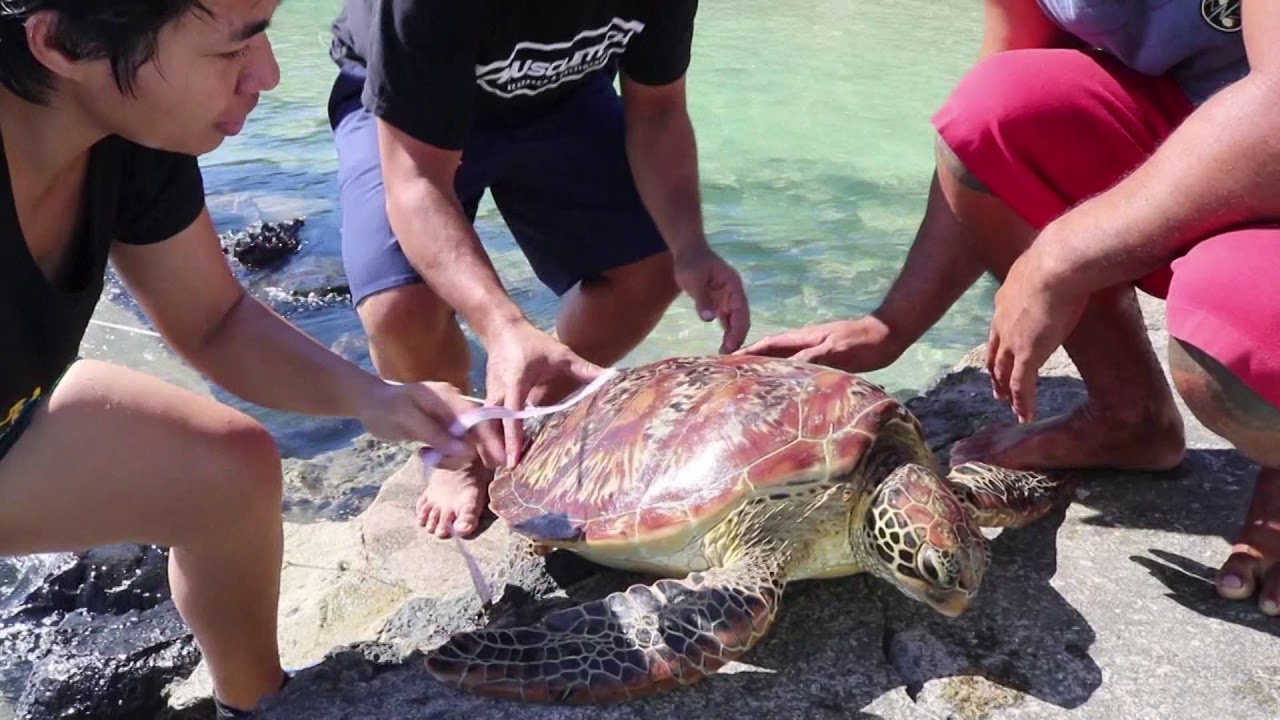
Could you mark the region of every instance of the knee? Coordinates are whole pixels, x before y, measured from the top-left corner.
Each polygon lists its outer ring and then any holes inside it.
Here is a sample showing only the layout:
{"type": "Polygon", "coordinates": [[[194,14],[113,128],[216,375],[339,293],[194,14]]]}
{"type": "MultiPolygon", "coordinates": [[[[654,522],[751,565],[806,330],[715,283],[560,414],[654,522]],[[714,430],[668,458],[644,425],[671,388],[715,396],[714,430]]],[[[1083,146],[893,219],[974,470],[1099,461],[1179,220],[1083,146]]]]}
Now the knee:
{"type": "MultiPolygon", "coordinates": [[[[663,311],[673,302],[680,290],[675,281],[673,259],[669,251],[664,251],[647,258],[607,272],[601,280],[596,282],[596,286],[607,286],[627,307],[652,309],[663,311]]],[[[592,283],[584,283],[584,289],[590,290],[592,283]]]]}
{"type": "Polygon", "coordinates": [[[1261,397],[1220,361],[1190,343],[1170,336],[1169,349],[1169,362],[1174,385],[1194,416],[1210,431],[1226,439],[1254,461],[1270,466],[1280,465],[1280,410],[1261,397]]]}
{"type": "Polygon", "coordinates": [[[225,511],[228,524],[254,523],[264,515],[278,521],[283,496],[280,454],[275,440],[265,427],[248,416],[235,412],[225,423],[212,441],[210,450],[215,457],[222,459],[224,467],[218,468],[219,473],[210,479],[213,488],[211,505],[225,511]]]}
{"type": "Polygon", "coordinates": [[[451,307],[431,291],[426,285],[418,283],[388,290],[372,295],[362,301],[357,310],[359,316],[371,343],[383,352],[392,352],[397,346],[439,346],[441,338],[448,329],[454,313],[451,307]]]}

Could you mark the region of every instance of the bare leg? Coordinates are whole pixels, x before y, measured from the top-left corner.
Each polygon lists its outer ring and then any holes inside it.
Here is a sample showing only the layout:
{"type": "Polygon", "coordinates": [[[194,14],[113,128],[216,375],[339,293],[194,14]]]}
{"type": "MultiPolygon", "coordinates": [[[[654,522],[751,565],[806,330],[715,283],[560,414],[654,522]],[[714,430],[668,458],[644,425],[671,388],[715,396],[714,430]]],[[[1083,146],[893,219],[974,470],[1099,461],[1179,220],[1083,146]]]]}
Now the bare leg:
{"type": "MultiPolygon", "coordinates": [[[[424,283],[416,283],[371,295],[361,302],[357,310],[369,339],[372,359],[380,376],[399,382],[416,382],[434,380],[450,382],[463,393],[471,393],[468,370],[470,359],[466,340],[453,310],[424,283]]],[[[451,527],[465,537],[479,526],[479,518],[487,502],[487,489],[493,473],[478,461],[469,468],[462,470],[435,470],[417,504],[418,521],[428,532],[448,538],[451,527]]]]}
{"type": "Polygon", "coordinates": [[[170,581],[175,605],[192,630],[210,669],[217,698],[230,706],[248,709],[280,687],[283,677],[278,657],[276,623],[282,550],[281,475],[278,452],[269,433],[250,418],[213,400],[118,366],[87,360],[75,364],[0,465],[0,555],[68,551],[124,542],[170,546],[170,581]]]}
{"type": "Polygon", "coordinates": [[[368,337],[372,360],[379,375],[386,379],[401,382],[442,381],[449,382],[465,393],[470,392],[468,374],[470,358],[467,343],[453,310],[423,282],[392,289],[366,297],[356,309],[368,337]]]}
{"type": "MultiPolygon", "coordinates": [[[[679,292],[674,280],[671,255],[664,252],[642,260],[605,271],[600,278],[582,282],[566,294],[556,325],[556,336],[578,355],[602,367],[611,366],[623,358],[652,332],[679,292]]],[[[544,403],[557,401],[573,391],[572,387],[541,388],[531,402],[544,403]]]]}
{"type": "Polygon", "coordinates": [[[1256,480],[1251,506],[1229,557],[1217,574],[1216,584],[1219,594],[1228,599],[1248,599],[1257,591],[1259,608],[1268,615],[1280,615],[1280,410],[1263,399],[1215,359],[1190,344],[1170,337],[1169,358],[1174,382],[1191,411],[1207,428],[1231,442],[1247,457],[1262,466],[1256,480]]]}
{"type": "MultiPolygon", "coordinates": [[[[1147,336],[1133,289],[1127,285],[1095,294],[1076,328],[1063,344],[1087,387],[1088,401],[1067,414],[1022,425],[989,427],[954,445],[952,463],[981,460],[1012,468],[1112,467],[1139,470],[1166,470],[1180,463],[1185,447],[1182,424],[1172,395],[1147,336]]],[[[1034,230],[980,183],[951,152],[943,152],[944,166],[939,168],[939,180],[950,207],[970,231],[979,257],[1000,281],[1035,236],[1034,230]]]]}

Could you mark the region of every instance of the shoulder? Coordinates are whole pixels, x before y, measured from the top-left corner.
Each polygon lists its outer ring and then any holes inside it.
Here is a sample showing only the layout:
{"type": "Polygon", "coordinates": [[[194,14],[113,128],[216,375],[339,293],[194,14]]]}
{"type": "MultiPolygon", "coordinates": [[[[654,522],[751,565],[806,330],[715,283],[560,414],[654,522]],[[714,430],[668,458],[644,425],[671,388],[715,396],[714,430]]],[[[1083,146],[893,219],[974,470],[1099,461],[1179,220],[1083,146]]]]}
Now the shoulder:
{"type": "Polygon", "coordinates": [[[110,136],[102,141],[101,159],[112,166],[121,176],[121,190],[131,190],[138,181],[144,183],[170,177],[175,173],[199,173],[198,159],[192,155],[153,148],[134,142],[119,136],[110,136]]]}
{"type": "Polygon", "coordinates": [[[166,239],[188,226],[204,207],[204,186],[198,160],[195,156],[148,147],[114,135],[103,141],[102,160],[112,167],[102,169],[117,178],[116,235],[123,242],[145,244],[166,239]]]}

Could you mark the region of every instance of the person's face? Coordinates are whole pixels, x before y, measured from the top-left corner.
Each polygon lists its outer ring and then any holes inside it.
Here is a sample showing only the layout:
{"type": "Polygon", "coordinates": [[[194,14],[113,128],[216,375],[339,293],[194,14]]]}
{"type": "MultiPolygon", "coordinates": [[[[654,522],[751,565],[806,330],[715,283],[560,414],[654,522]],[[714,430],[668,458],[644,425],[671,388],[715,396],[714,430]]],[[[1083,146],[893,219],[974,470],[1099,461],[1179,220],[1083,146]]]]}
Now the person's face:
{"type": "Polygon", "coordinates": [[[228,136],[239,132],[262,92],[273,88],[279,83],[279,68],[264,30],[281,0],[202,0],[209,13],[193,10],[160,30],[155,57],[137,71],[131,94],[119,92],[106,59],[86,64],[71,90],[100,127],[144,146],[196,155],[214,150],[228,136]]]}

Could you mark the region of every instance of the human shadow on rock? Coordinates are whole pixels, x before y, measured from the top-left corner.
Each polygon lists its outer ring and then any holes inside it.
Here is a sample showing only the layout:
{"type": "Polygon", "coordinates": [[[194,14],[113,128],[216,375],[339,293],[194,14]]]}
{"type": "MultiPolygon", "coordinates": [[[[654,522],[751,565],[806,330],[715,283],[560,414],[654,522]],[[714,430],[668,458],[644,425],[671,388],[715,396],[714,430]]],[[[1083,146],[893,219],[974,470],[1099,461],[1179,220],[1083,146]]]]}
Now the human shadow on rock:
{"type": "Polygon", "coordinates": [[[1101,670],[1088,652],[1097,637],[1086,618],[1049,584],[1057,572],[1057,536],[1065,517],[1064,508],[1059,508],[1027,527],[1003,529],[991,543],[991,563],[980,590],[969,610],[958,618],[948,619],[888,588],[878,588],[886,614],[887,633],[884,651],[914,697],[930,680],[979,675],[1015,693],[1030,696],[1067,710],[1085,704],[1102,682],[1101,670]]]}
{"type": "Polygon", "coordinates": [[[1098,514],[1081,520],[1084,525],[1149,529],[1232,540],[1242,523],[1252,492],[1257,466],[1237,451],[1214,449],[1192,449],[1178,467],[1165,473],[1130,473],[1101,471],[1083,474],[1088,492],[1076,500],[1077,504],[1093,509],[1098,514]]]}
{"type": "Polygon", "coordinates": [[[1280,637],[1280,624],[1273,618],[1262,614],[1257,605],[1256,596],[1247,600],[1235,601],[1220,597],[1214,588],[1215,569],[1181,555],[1150,547],[1149,556],[1131,555],[1129,559],[1143,567],[1168,588],[1167,598],[1203,616],[1280,637]]]}
{"type": "MultiPolygon", "coordinates": [[[[1250,496],[1256,466],[1235,451],[1191,448],[1180,465],[1166,472],[1133,472],[1110,470],[1071,470],[1079,489],[1073,504],[1094,510],[1098,514],[1078,520],[1090,526],[1147,529],[1229,538],[1238,526],[1250,496]]],[[[1010,410],[991,396],[990,376],[984,369],[968,368],[946,377],[926,395],[907,404],[921,420],[928,443],[943,464],[948,463],[952,444],[988,426],[1014,422],[1010,410]]],[[[1073,377],[1052,376],[1039,378],[1037,389],[1037,416],[1043,418],[1066,412],[1086,400],[1083,382],[1073,377]]]]}

